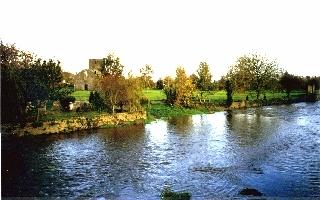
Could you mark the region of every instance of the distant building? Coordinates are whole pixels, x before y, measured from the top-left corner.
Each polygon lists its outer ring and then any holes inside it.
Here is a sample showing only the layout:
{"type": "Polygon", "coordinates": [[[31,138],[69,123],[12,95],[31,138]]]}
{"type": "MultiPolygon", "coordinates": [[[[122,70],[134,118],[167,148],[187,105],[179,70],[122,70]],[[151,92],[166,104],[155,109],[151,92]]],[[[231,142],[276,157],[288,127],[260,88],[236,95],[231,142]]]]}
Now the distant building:
{"type": "Polygon", "coordinates": [[[102,59],[89,59],[89,69],[85,69],[75,75],[74,79],[75,87],[76,90],[94,90],[96,85],[97,85],[97,79],[100,74],[101,74],[100,69],[102,59]]]}

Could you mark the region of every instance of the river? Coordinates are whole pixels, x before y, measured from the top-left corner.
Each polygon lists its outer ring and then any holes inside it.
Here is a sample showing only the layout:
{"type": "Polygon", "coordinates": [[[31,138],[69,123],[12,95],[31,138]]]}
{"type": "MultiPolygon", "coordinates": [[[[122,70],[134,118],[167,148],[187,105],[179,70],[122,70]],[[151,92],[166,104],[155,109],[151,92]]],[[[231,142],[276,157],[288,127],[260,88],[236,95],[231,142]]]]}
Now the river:
{"type": "Polygon", "coordinates": [[[96,130],[66,134],[31,136],[20,138],[2,136],[1,145],[1,181],[2,197],[21,196],[87,198],[87,197],[113,199],[159,199],[161,191],[165,186],[169,186],[176,191],[189,191],[192,195],[192,199],[236,197],[241,197],[238,192],[245,188],[253,188],[261,192],[265,197],[320,197],[320,102],[317,103],[302,103],[287,105],[218,112],[211,114],[174,118],[167,120],[158,120],[149,124],[96,130]]]}

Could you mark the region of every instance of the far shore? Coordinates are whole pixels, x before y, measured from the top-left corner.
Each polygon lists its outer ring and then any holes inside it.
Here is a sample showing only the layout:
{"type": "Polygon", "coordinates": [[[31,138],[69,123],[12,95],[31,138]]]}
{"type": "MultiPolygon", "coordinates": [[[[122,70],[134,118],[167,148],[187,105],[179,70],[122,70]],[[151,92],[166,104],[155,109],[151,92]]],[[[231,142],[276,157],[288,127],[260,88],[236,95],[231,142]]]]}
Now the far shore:
{"type": "Polygon", "coordinates": [[[2,125],[1,130],[7,135],[25,136],[28,135],[54,134],[61,133],[68,133],[76,131],[103,128],[119,127],[120,126],[145,123],[149,123],[157,119],[165,119],[173,117],[186,116],[200,114],[208,114],[216,112],[237,109],[243,109],[257,107],[276,105],[282,105],[303,102],[307,102],[307,99],[281,100],[276,100],[242,101],[238,102],[234,102],[228,107],[225,105],[218,105],[210,104],[210,102],[204,102],[196,108],[187,108],[171,106],[164,103],[164,101],[156,101],[152,102],[147,106],[146,111],[135,112],[131,113],[122,113],[108,114],[104,112],[99,113],[95,112],[72,115],[72,113],[61,118],[61,116],[55,119],[48,117],[38,125],[36,126],[32,123],[27,123],[23,128],[19,125],[2,125]]]}

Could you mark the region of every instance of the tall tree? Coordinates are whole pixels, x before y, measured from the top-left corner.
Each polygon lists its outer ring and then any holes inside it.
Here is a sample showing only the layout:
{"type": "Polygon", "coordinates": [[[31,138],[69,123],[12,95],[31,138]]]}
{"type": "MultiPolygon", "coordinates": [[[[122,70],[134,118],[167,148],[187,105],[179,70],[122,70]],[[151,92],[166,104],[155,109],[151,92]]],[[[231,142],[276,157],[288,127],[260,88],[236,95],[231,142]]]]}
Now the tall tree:
{"type": "Polygon", "coordinates": [[[101,82],[101,88],[102,92],[104,95],[104,97],[106,105],[112,113],[115,113],[115,110],[117,106],[120,106],[122,97],[124,97],[125,92],[126,88],[125,79],[123,76],[107,75],[106,75],[102,77],[101,82]]]}
{"type": "Polygon", "coordinates": [[[56,62],[52,60],[47,61],[43,61],[40,59],[35,59],[34,55],[24,51],[19,50],[13,45],[4,45],[1,41],[1,90],[2,88],[1,102],[2,114],[7,115],[3,119],[9,122],[15,122],[22,121],[26,113],[25,112],[28,101],[36,105],[42,101],[53,99],[58,95],[57,89],[61,82],[62,76],[61,68],[58,61],[56,62]]]}
{"type": "Polygon", "coordinates": [[[152,66],[147,64],[148,65],[146,65],[140,69],[140,74],[141,84],[143,88],[149,88],[153,87],[154,84],[152,80],[152,75],[153,73],[152,66]]]}
{"type": "Polygon", "coordinates": [[[0,43],[0,49],[1,63],[0,61],[1,73],[1,118],[2,122],[8,123],[17,122],[21,122],[23,119],[26,103],[26,101],[23,94],[24,94],[25,84],[21,77],[21,69],[28,67],[33,61],[33,56],[16,48],[15,45],[3,44],[2,40],[0,43]]]}
{"type": "Polygon", "coordinates": [[[256,94],[256,99],[259,99],[260,95],[266,90],[274,88],[278,82],[280,71],[276,62],[274,61],[270,61],[265,58],[255,54],[254,54],[247,56],[247,55],[240,57],[235,65],[231,67],[228,73],[228,78],[231,78],[232,82],[234,83],[235,87],[238,91],[254,91],[256,94]]]}

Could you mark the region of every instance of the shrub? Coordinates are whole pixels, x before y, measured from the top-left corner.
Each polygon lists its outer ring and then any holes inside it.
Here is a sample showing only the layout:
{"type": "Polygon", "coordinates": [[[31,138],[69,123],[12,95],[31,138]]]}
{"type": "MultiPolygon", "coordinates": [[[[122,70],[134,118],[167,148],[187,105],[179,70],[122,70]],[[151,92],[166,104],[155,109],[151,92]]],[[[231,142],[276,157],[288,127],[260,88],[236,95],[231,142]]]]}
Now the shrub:
{"type": "Polygon", "coordinates": [[[105,109],[106,107],[104,100],[100,95],[98,92],[90,92],[89,101],[92,105],[94,110],[101,111],[105,109]]]}
{"type": "Polygon", "coordinates": [[[61,106],[62,111],[66,112],[69,111],[70,111],[69,106],[70,102],[74,103],[75,101],[75,97],[71,96],[63,96],[65,97],[60,97],[59,101],[61,106]]]}
{"type": "Polygon", "coordinates": [[[77,112],[88,112],[92,110],[92,105],[87,103],[84,103],[80,105],[81,106],[77,108],[76,111],[77,112]]]}
{"type": "Polygon", "coordinates": [[[173,105],[175,103],[177,94],[176,93],[176,89],[173,87],[165,87],[164,91],[166,96],[166,103],[170,105],[173,105]]]}
{"type": "Polygon", "coordinates": [[[159,79],[156,83],[156,88],[161,90],[164,89],[164,81],[161,79],[159,79]]]}
{"type": "Polygon", "coordinates": [[[161,199],[168,200],[187,200],[191,199],[191,194],[187,192],[176,192],[172,191],[170,187],[166,187],[162,190],[161,195],[161,199]]]}
{"type": "Polygon", "coordinates": [[[143,106],[149,105],[149,99],[145,97],[142,97],[140,100],[140,104],[143,106]]]}

